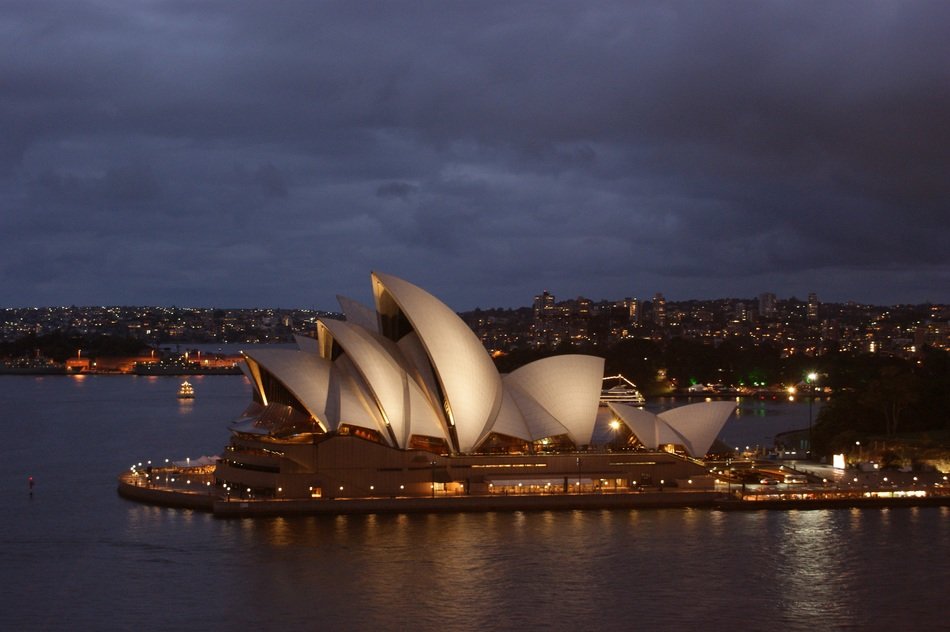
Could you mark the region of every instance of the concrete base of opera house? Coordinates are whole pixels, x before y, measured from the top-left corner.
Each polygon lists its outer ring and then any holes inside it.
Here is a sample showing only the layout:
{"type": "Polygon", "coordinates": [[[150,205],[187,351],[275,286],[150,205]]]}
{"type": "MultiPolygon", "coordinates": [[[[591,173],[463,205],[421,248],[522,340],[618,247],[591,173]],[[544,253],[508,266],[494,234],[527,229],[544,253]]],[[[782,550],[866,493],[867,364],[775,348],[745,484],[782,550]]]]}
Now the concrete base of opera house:
{"type": "Polygon", "coordinates": [[[312,499],[252,499],[226,498],[214,493],[138,485],[130,478],[124,475],[119,479],[118,492],[123,498],[149,504],[206,511],[220,517],[273,516],[335,514],[462,512],[515,511],[686,507],[712,507],[723,497],[720,493],[709,491],[669,491],[606,493],[499,494],[425,497],[399,497],[312,499]]]}
{"type": "Polygon", "coordinates": [[[935,506],[950,506],[950,496],[942,495],[919,497],[881,497],[849,496],[814,498],[791,497],[766,500],[745,500],[714,491],[656,491],[591,493],[488,495],[429,497],[306,499],[227,499],[216,494],[166,488],[141,486],[124,476],[119,479],[118,493],[124,498],[149,504],[205,511],[222,518],[309,515],[516,511],[688,508],[730,510],[774,510],[935,506]]]}

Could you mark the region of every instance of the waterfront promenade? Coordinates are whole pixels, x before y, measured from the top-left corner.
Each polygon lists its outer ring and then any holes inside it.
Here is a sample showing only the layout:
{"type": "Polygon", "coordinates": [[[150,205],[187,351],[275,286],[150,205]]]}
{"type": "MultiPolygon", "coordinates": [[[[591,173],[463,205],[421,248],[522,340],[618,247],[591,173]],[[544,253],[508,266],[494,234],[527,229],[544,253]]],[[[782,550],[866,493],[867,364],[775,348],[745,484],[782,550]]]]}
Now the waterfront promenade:
{"type": "Polygon", "coordinates": [[[564,493],[459,495],[424,497],[381,497],[320,499],[242,498],[224,494],[213,486],[211,469],[204,468],[176,468],[173,474],[165,470],[147,481],[142,473],[126,472],[119,477],[118,493],[124,498],[144,503],[204,511],[223,518],[264,516],[463,512],[684,508],[700,508],[717,510],[778,510],[865,507],[950,506],[950,489],[940,475],[934,474],[935,482],[905,488],[883,485],[854,486],[814,485],[784,486],[780,489],[758,486],[721,485],[712,490],[691,490],[672,488],[631,491],[603,490],[591,493],[564,493]]]}

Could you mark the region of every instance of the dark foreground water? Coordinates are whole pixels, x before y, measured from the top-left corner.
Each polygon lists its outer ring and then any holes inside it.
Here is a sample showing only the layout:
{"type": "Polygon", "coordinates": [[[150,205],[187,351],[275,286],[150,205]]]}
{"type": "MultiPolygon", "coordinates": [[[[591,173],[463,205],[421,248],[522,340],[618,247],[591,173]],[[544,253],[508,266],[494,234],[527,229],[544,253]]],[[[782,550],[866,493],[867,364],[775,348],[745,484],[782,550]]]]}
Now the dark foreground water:
{"type": "MultiPolygon", "coordinates": [[[[642,630],[703,628],[715,630],[948,629],[946,603],[950,590],[950,509],[833,510],[732,513],[690,510],[662,510],[365,516],[222,521],[200,513],[144,506],[122,500],[115,494],[115,476],[133,462],[218,453],[227,440],[225,426],[249,401],[249,386],[239,377],[195,377],[197,400],[185,405],[174,399],[178,379],[129,377],[0,377],[0,427],[4,433],[0,472],[0,625],[6,630],[346,630],[642,630]],[[35,477],[34,498],[29,499],[27,477],[35,477]]],[[[722,436],[754,443],[807,419],[807,406],[751,403],[738,420],[730,421],[722,436]]]]}

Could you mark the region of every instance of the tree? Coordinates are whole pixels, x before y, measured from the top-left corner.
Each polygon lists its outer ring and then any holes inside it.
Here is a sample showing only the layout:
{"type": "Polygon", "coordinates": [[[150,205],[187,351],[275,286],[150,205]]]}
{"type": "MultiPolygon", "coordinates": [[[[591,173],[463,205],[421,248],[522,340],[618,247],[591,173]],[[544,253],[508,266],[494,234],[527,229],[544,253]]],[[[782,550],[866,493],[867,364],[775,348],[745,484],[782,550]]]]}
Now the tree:
{"type": "Polygon", "coordinates": [[[869,408],[876,411],[883,417],[885,434],[890,437],[897,433],[901,420],[902,415],[907,408],[919,401],[919,388],[918,379],[906,368],[895,366],[889,366],[881,369],[879,377],[871,381],[863,395],[863,403],[869,408]]]}

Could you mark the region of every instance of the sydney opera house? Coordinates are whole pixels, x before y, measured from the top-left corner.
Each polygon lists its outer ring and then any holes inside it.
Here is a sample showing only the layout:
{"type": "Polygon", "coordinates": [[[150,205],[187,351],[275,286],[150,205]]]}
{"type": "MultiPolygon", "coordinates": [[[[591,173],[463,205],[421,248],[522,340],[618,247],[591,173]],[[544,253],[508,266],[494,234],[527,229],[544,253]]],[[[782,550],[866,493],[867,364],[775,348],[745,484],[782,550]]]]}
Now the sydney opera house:
{"type": "Polygon", "coordinates": [[[675,485],[707,472],[702,460],[735,406],[729,402],[703,402],[655,414],[620,403],[600,404],[605,361],[589,355],[560,355],[539,360],[502,376],[476,335],[450,308],[421,288],[391,275],[372,273],[374,308],[340,297],[345,320],[321,319],[314,337],[298,337],[297,348],[246,350],[244,369],[253,386],[253,401],[231,428],[230,442],[215,470],[216,483],[231,494],[257,498],[356,498],[505,493],[617,491],[646,486],[675,485]],[[610,449],[597,437],[624,437],[610,449]]]}

